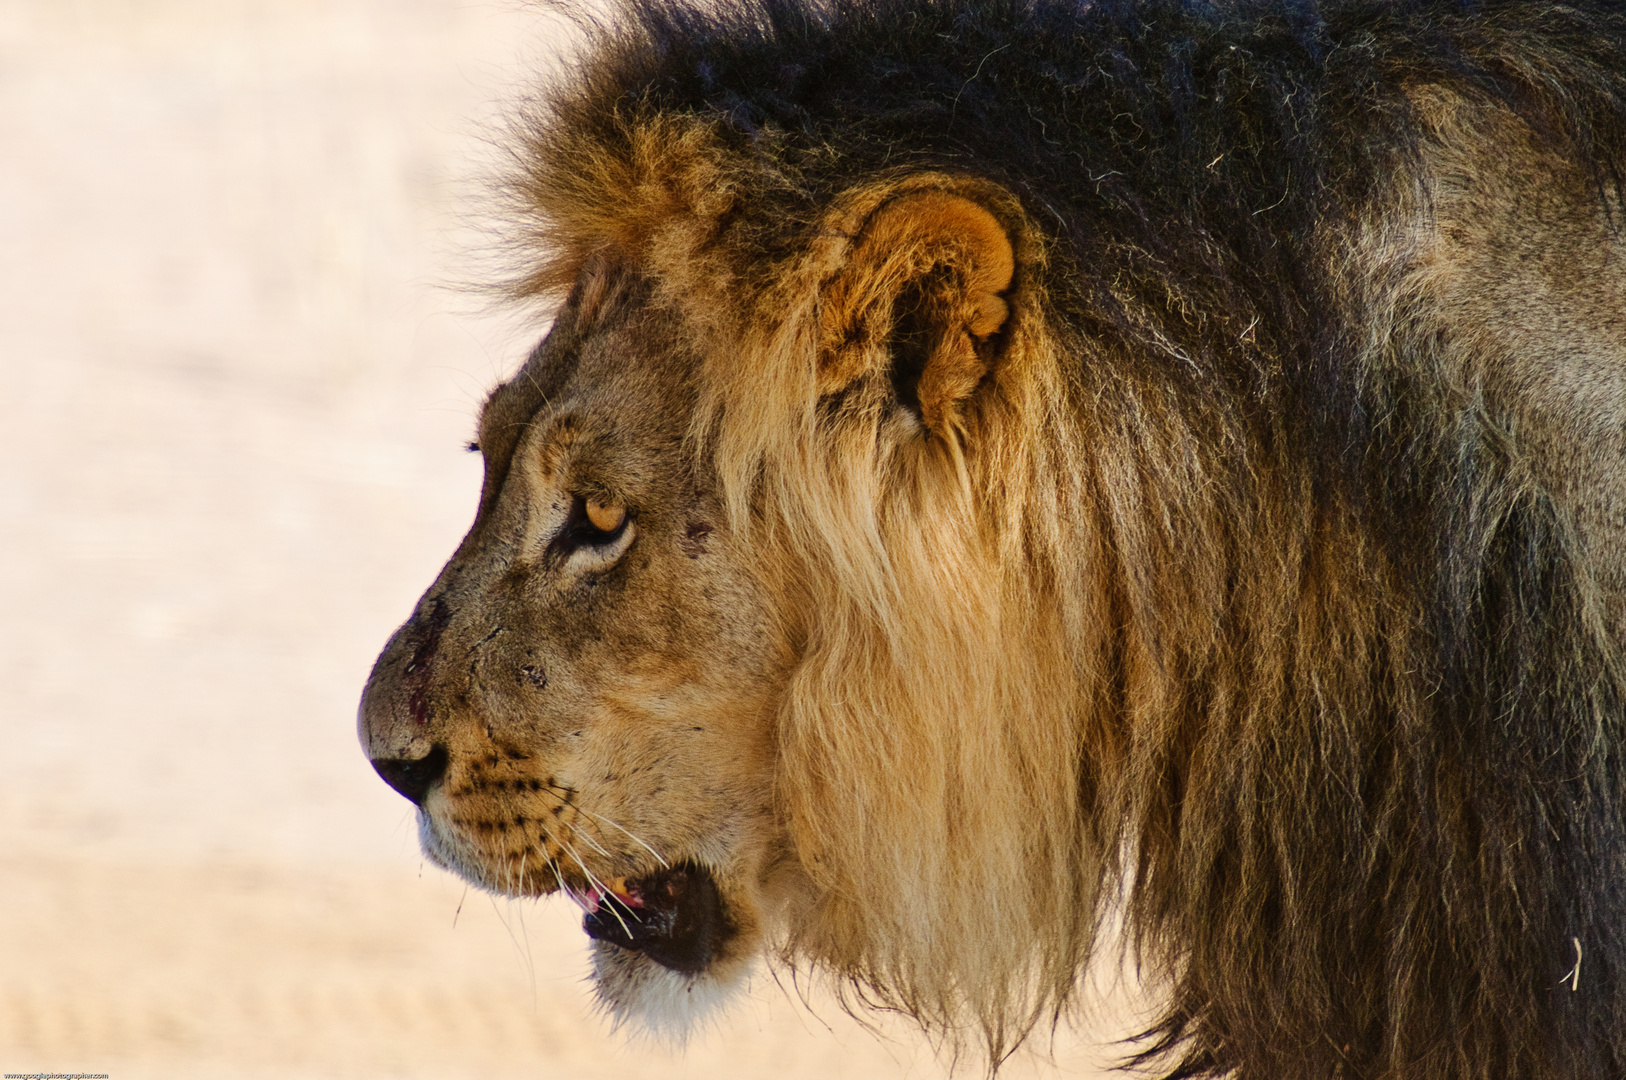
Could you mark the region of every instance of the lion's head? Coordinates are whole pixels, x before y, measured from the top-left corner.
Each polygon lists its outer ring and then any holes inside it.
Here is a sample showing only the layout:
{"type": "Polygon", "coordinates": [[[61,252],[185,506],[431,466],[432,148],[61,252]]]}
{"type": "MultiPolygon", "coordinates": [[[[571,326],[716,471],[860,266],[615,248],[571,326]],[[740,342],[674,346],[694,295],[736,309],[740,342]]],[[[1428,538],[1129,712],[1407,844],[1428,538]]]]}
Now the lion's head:
{"type": "Polygon", "coordinates": [[[626,30],[608,30],[523,129],[517,194],[531,222],[517,292],[559,303],[550,333],[480,414],[485,486],[472,530],[378,661],[362,702],[361,737],[380,774],[418,805],[425,851],[473,883],[512,896],[566,893],[585,908],[599,995],[614,1014],[678,1033],[764,956],[812,966],[943,1031],[979,1029],[995,1059],[1071,1002],[1100,926],[1112,915],[1165,1001],[1137,1049],[1182,1076],[1604,1077],[1626,1070],[1626,810],[1626,461],[1622,456],[1620,187],[1626,163],[1626,19],[1580,4],[1527,21],[1519,4],[1332,4],[1282,17],[1167,0],[1119,4],[625,0],[626,30]]]}
{"type": "MultiPolygon", "coordinates": [[[[1080,734],[1068,718],[1078,617],[1063,618],[1057,599],[1078,574],[1054,561],[1054,520],[1077,495],[1044,483],[1061,394],[1046,381],[1044,312],[1025,285],[1037,256],[1016,202],[994,185],[925,172],[852,188],[832,205],[808,246],[776,267],[779,278],[742,308],[737,277],[697,279],[697,250],[664,267],[651,250],[684,243],[696,220],[676,212],[640,240],[584,246],[552,330],[517,374],[490,394],[478,424],[486,477],[475,527],[378,661],[362,707],[363,739],[381,774],[420,806],[423,846],[435,861],[490,889],[515,896],[566,892],[586,909],[600,996],[615,1011],[673,1031],[740,977],[764,947],[809,954],[856,974],[873,967],[913,995],[951,970],[1007,971],[1006,950],[1030,950],[1078,911],[1090,911],[1076,769],[1080,734]]],[[[719,168],[713,140],[660,123],[638,134],[666,177],[719,168]]],[[[1032,993],[1025,964],[992,993],[1032,993]]],[[[1057,956],[1051,978],[1069,980],[1077,954],[1057,956]]]]}

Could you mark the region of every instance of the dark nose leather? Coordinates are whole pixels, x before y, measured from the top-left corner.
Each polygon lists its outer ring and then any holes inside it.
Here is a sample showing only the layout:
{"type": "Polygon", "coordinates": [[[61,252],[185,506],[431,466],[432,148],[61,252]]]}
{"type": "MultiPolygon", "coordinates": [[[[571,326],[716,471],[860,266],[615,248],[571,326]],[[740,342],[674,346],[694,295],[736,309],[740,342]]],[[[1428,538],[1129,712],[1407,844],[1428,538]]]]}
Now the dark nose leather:
{"type": "Polygon", "coordinates": [[[422,804],[432,786],[444,775],[450,757],[444,746],[436,743],[424,757],[416,759],[375,759],[371,763],[382,779],[391,787],[417,805],[422,804]]]}

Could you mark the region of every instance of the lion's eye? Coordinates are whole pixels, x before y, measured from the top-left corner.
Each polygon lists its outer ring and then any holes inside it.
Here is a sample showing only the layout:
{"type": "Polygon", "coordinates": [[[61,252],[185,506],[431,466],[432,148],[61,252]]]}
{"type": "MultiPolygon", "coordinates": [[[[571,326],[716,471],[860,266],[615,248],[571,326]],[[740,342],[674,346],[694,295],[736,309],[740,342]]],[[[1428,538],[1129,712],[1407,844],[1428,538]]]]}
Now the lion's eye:
{"type": "Polygon", "coordinates": [[[619,531],[627,516],[625,508],[619,505],[606,504],[593,499],[584,499],[584,514],[593,527],[605,534],[613,534],[619,531]]]}
{"type": "Polygon", "coordinates": [[[620,504],[577,495],[573,501],[565,522],[551,546],[557,556],[566,557],[579,550],[588,549],[602,552],[627,538],[630,518],[626,507],[620,504]]]}

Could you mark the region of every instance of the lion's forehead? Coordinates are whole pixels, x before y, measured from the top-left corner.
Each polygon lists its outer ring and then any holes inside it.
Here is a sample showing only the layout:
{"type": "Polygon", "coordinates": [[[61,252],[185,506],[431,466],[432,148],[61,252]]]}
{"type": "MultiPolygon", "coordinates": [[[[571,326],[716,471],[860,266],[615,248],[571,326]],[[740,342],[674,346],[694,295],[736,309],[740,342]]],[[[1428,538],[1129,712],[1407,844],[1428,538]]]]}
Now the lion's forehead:
{"type": "Polygon", "coordinates": [[[556,467],[568,457],[610,452],[649,455],[669,452],[685,430],[695,402],[693,350],[679,341],[666,313],[634,310],[616,323],[583,335],[570,325],[554,327],[517,373],[493,389],[480,417],[481,447],[500,429],[521,433],[512,441],[556,467]]]}

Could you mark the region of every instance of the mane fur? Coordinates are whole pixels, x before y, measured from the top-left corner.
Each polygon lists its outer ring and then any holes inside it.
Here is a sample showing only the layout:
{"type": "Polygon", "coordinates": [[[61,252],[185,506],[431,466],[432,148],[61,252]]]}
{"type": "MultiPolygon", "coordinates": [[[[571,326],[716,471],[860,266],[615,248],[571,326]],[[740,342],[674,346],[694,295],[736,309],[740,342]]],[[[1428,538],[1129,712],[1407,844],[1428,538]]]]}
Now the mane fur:
{"type": "Polygon", "coordinates": [[[993,1061],[1068,1008],[1106,912],[1120,901],[1132,947],[1167,1006],[1131,1051],[1166,1076],[1532,1077],[1626,1076],[1625,658],[1569,528],[1479,399],[1450,381],[1408,217],[1425,211],[1426,98],[1513,117],[1534,143],[1588,167],[1601,204],[1618,215],[1626,157],[1626,16],[1618,3],[1202,3],[1018,0],[624,0],[523,124],[515,192],[527,219],[518,294],[556,296],[599,251],[635,260],[704,358],[694,439],[718,469],[737,527],[756,530],[798,662],[780,717],[780,807],[823,900],[784,953],[815,959],[871,1000],[945,1031],[981,1029],[993,1061]],[[1004,356],[955,438],[920,438],[887,407],[883,386],[820,394],[820,356],[882,345],[823,341],[818,304],[870,212],[909,185],[975,192],[1016,237],[1018,271],[1004,356]]]}

